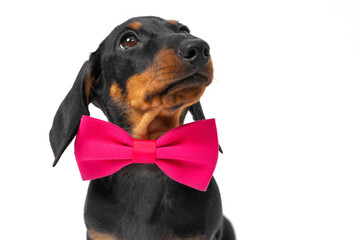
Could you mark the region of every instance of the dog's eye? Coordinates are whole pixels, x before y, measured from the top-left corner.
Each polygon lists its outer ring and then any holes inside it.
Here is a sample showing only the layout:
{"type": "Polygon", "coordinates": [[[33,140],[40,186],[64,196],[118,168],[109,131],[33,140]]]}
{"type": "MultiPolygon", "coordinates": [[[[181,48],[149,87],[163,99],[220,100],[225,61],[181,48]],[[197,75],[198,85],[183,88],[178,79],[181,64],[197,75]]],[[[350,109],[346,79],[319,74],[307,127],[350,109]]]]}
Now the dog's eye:
{"type": "Polygon", "coordinates": [[[140,41],[138,37],[133,33],[128,33],[123,36],[120,42],[120,46],[122,49],[126,49],[131,48],[137,45],[140,41]]]}
{"type": "Polygon", "coordinates": [[[189,28],[185,26],[181,26],[179,30],[179,32],[189,34],[190,32],[189,28]]]}

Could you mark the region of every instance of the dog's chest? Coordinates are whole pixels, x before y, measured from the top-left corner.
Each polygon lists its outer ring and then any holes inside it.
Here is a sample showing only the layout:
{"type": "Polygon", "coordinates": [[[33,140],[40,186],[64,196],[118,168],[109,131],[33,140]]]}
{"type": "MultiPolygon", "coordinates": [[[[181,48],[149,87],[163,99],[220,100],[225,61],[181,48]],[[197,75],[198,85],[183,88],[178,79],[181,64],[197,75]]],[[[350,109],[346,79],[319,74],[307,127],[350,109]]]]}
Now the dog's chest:
{"type": "Polygon", "coordinates": [[[165,239],[166,236],[172,235],[199,236],[211,225],[207,219],[209,214],[216,218],[221,218],[221,206],[220,197],[216,187],[210,186],[208,192],[201,192],[182,185],[170,179],[155,165],[132,165],[123,169],[111,177],[100,180],[95,180],[90,183],[85,209],[85,221],[88,229],[94,229],[101,232],[111,233],[118,237],[138,239],[165,239]]]}

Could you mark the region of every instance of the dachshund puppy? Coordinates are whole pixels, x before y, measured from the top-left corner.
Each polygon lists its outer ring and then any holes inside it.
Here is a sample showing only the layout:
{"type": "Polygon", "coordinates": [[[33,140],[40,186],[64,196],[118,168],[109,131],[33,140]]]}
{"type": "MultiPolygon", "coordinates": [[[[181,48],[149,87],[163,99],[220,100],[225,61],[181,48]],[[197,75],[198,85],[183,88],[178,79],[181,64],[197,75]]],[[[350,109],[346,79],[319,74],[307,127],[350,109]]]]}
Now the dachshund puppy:
{"type": "MultiPolygon", "coordinates": [[[[61,104],[55,116],[50,133],[50,141],[55,156],[54,167],[77,132],[82,115],[90,115],[88,105],[92,103],[103,111],[110,122],[119,126],[129,133],[133,138],[155,140],[168,131],[182,124],[188,110],[195,120],[205,119],[199,100],[213,78],[213,68],[208,43],[190,34],[188,27],[172,20],[168,21],[155,17],[141,17],[131,19],[115,28],[83,65],[71,89],[61,104]]],[[[206,192],[197,191],[170,179],[154,164],[134,164],[126,167],[112,175],[91,181],[86,199],[84,216],[87,229],[87,239],[96,240],[210,240],[214,239],[231,240],[235,238],[231,224],[222,214],[221,198],[216,182],[212,179],[206,192]]]]}

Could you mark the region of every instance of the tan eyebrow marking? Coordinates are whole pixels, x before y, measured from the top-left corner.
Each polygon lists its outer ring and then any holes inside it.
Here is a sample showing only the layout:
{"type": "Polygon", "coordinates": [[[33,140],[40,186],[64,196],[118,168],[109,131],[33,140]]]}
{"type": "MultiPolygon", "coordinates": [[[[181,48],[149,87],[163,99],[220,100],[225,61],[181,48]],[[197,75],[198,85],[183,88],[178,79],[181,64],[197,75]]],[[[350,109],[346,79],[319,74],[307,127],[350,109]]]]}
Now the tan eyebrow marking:
{"type": "Polygon", "coordinates": [[[174,25],[177,25],[177,21],[173,20],[168,20],[168,22],[174,25]]]}
{"type": "Polygon", "coordinates": [[[135,30],[139,30],[141,27],[141,23],[139,22],[133,22],[131,23],[127,26],[135,30]]]}

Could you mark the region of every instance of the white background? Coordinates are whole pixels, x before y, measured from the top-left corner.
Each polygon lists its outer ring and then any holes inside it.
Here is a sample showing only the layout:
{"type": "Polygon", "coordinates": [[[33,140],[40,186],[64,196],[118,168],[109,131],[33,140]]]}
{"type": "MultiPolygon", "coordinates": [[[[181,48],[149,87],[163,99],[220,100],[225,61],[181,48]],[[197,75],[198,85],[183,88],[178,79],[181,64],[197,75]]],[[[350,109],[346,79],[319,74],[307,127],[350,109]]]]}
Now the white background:
{"type": "MultiPolygon", "coordinates": [[[[189,26],[193,34],[204,39],[210,44],[216,78],[201,100],[206,116],[217,118],[220,143],[224,150],[215,173],[222,194],[224,214],[233,222],[239,240],[335,239],[360,240],[360,234],[360,5],[359,1],[335,0],[269,1],[265,0],[233,1],[130,1],[9,1],[0,3],[0,51],[1,103],[0,200],[1,239],[85,239],[85,229],[82,216],[87,183],[81,181],[74,158],[72,144],[67,150],[56,168],[51,168],[53,157],[48,140],[48,135],[56,109],[72,85],[82,64],[114,27],[131,17],[145,15],[152,15],[178,20],[189,26]]],[[[94,117],[102,117],[98,110],[91,108],[94,117]]]]}

